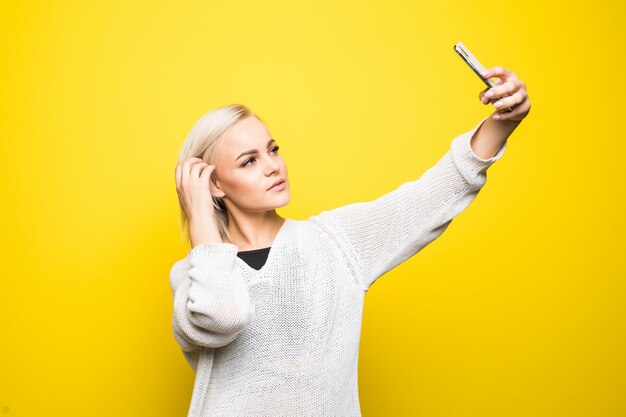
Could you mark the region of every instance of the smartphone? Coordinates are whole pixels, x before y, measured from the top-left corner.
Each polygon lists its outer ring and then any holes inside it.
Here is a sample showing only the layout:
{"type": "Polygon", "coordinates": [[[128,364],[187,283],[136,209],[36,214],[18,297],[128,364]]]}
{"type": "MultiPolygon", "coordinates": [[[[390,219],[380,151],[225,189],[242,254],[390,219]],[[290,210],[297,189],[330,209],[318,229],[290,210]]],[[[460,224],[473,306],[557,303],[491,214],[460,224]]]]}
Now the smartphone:
{"type": "MultiPolygon", "coordinates": [[[[484,67],[474,56],[462,42],[458,42],[454,45],[454,49],[457,53],[470,67],[486,85],[490,88],[495,86],[494,82],[499,77],[492,77],[488,79],[483,78],[481,73],[485,71],[484,67]]],[[[509,112],[513,110],[511,107],[504,109],[499,109],[500,112],[509,112]]],[[[491,101],[498,100],[502,97],[498,97],[491,99],[491,101]]],[[[508,97],[510,94],[505,93],[503,97],[508,97]]]]}

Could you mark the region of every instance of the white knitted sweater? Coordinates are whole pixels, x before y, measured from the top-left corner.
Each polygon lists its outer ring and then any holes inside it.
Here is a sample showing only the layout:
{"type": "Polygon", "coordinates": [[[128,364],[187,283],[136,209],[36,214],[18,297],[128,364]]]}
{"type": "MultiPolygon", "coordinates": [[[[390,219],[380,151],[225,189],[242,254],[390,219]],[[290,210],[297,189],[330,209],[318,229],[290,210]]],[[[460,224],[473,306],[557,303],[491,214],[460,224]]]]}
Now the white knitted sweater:
{"type": "Polygon", "coordinates": [[[418,179],[404,184],[373,201],[354,203],[323,212],[306,220],[286,219],[273,242],[265,265],[259,270],[253,269],[237,256],[238,246],[228,243],[205,243],[192,248],[187,256],[174,264],[170,272],[170,283],[174,299],[173,316],[173,333],[186,359],[196,373],[188,416],[234,417],[277,416],[333,416],[348,417],[361,415],[358,392],[358,356],[365,294],[376,279],[414,255],[443,233],[453,219],[470,204],[486,181],[486,169],[503,155],[507,143],[490,159],[480,159],[470,148],[470,138],[486,118],[472,129],[452,140],[450,150],[418,179]]]}

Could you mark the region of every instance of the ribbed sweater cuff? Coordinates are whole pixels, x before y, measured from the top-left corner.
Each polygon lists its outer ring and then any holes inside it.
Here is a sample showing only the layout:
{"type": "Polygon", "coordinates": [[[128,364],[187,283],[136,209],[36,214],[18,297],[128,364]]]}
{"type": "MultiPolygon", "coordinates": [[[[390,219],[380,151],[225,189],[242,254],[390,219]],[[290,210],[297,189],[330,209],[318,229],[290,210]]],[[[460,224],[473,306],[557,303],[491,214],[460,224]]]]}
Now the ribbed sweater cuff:
{"type": "Polygon", "coordinates": [[[506,141],[494,156],[486,159],[481,158],[475,154],[471,147],[470,142],[474,134],[478,129],[486,120],[490,115],[480,121],[476,126],[469,131],[457,136],[453,139],[451,144],[452,156],[457,166],[467,181],[474,185],[482,185],[484,182],[484,173],[490,165],[502,157],[506,149],[507,142],[506,141]]]}

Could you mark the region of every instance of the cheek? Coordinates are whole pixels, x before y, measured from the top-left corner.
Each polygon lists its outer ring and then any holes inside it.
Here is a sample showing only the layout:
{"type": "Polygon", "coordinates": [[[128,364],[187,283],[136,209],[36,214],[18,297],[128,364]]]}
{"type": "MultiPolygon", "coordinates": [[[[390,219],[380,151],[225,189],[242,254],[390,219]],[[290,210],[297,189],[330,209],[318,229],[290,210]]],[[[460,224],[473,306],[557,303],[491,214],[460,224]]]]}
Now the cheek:
{"type": "Polygon", "coordinates": [[[249,172],[244,172],[238,173],[238,175],[234,177],[230,185],[231,191],[240,199],[244,199],[253,198],[263,192],[262,188],[264,183],[259,180],[262,176],[258,175],[251,169],[249,172]]]}

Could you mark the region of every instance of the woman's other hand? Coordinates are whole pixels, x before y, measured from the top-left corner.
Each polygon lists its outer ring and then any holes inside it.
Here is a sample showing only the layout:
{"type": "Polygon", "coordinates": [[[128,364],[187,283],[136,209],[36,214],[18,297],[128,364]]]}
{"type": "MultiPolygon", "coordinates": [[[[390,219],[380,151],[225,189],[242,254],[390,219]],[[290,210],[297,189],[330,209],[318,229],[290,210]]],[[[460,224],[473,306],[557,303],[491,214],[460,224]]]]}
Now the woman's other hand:
{"type": "Polygon", "coordinates": [[[189,220],[196,218],[203,218],[214,215],[214,207],[212,199],[212,184],[210,184],[210,176],[215,168],[215,165],[208,165],[201,158],[193,157],[180,162],[176,165],[175,172],[176,188],[180,204],[189,220]]]}
{"type": "Polygon", "coordinates": [[[202,243],[215,242],[222,242],[215,218],[215,208],[212,197],[215,190],[210,177],[216,165],[209,165],[200,158],[193,157],[179,162],[176,166],[175,171],[176,188],[180,204],[189,222],[191,243],[192,247],[202,243]]]}

